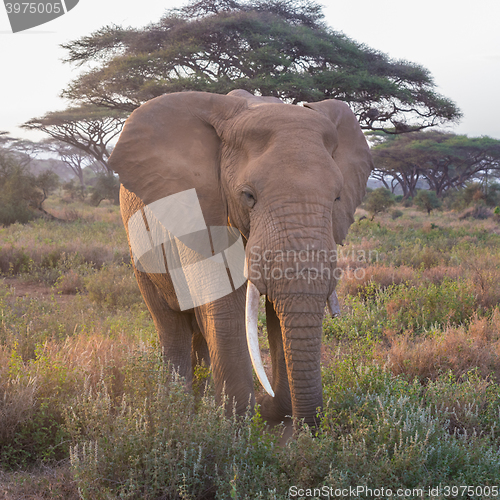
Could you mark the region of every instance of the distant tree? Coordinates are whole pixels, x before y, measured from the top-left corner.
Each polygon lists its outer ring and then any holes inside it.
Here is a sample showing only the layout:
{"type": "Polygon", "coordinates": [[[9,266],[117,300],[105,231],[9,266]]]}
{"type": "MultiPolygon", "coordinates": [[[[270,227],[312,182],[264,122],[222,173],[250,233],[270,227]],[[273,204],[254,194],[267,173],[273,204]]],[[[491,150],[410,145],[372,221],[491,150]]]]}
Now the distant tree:
{"type": "Polygon", "coordinates": [[[403,192],[403,200],[411,198],[416,194],[417,184],[423,177],[423,170],[421,167],[421,163],[416,155],[408,147],[408,143],[412,141],[410,133],[399,136],[392,135],[386,136],[385,140],[372,148],[372,154],[374,161],[374,169],[372,173],[372,177],[383,182],[385,187],[394,193],[396,186],[399,185],[403,192]]]}
{"type": "Polygon", "coordinates": [[[336,98],[350,104],[363,128],[398,133],[422,129],[458,119],[462,115],[453,102],[438,94],[430,72],[422,66],[402,60],[393,60],[384,54],[352,40],[325,25],[321,6],[313,1],[283,0],[203,0],[192,2],[184,8],[171,10],[159,21],[140,29],[107,26],[89,35],[62,45],[68,51],[67,62],[86,67],[86,71],[65,89],[62,95],[78,105],[87,104],[130,112],[144,102],[165,93],[189,90],[225,93],[240,87],[256,94],[275,96],[292,103],[336,98]]]}
{"type": "Polygon", "coordinates": [[[38,130],[44,132],[54,139],[79,149],[91,156],[107,170],[107,160],[111,152],[110,142],[121,132],[127,113],[106,108],[86,105],[61,111],[47,113],[44,117],[31,119],[21,127],[30,130],[38,130]]]}
{"type": "Polygon", "coordinates": [[[4,150],[0,150],[0,225],[9,225],[15,222],[25,223],[34,218],[34,214],[29,205],[29,201],[32,191],[31,176],[21,164],[16,161],[14,157],[8,154],[4,150]]]}
{"type": "Polygon", "coordinates": [[[30,173],[26,166],[20,163],[14,155],[10,154],[4,150],[0,150],[0,224],[7,225],[17,222],[25,223],[32,219],[36,216],[36,210],[40,211],[49,216],[43,207],[43,204],[47,197],[58,185],[58,176],[52,172],[47,171],[36,177],[30,173]]]}
{"type": "Polygon", "coordinates": [[[50,140],[43,142],[48,151],[52,152],[58,155],[58,156],[64,164],[75,176],[80,184],[81,189],[85,189],[84,174],[84,168],[88,167],[96,160],[93,156],[83,150],[65,142],[54,139],[48,139],[50,140]]]}
{"type": "Polygon", "coordinates": [[[425,180],[430,188],[440,197],[448,190],[464,187],[467,183],[493,172],[500,173],[500,141],[487,137],[469,138],[464,135],[459,135],[434,131],[421,131],[397,136],[389,135],[371,149],[374,160],[376,177],[384,180],[386,187],[398,185],[402,187],[404,198],[412,197],[416,194],[417,184],[420,180],[425,180]]]}
{"type": "Polygon", "coordinates": [[[85,187],[73,179],[70,181],[66,182],[61,186],[64,191],[65,195],[67,196],[72,200],[77,200],[84,201],[86,193],[85,191],[85,187]]]}
{"type": "Polygon", "coordinates": [[[97,176],[97,180],[95,184],[92,188],[92,191],[90,201],[92,205],[97,206],[104,200],[108,200],[117,205],[119,202],[119,194],[120,184],[118,178],[112,174],[100,173],[97,176]]]}
{"type": "Polygon", "coordinates": [[[495,182],[491,183],[481,182],[476,181],[476,182],[467,183],[465,187],[459,189],[447,191],[445,201],[449,208],[460,210],[468,207],[474,204],[480,204],[491,207],[495,207],[500,204],[500,184],[495,182]]]}
{"type": "Polygon", "coordinates": [[[43,207],[43,204],[48,197],[60,184],[59,178],[57,174],[50,170],[46,170],[37,176],[33,178],[33,182],[34,194],[31,203],[33,207],[49,215],[43,207]]]}
{"type": "Polygon", "coordinates": [[[363,203],[363,208],[368,211],[371,215],[371,219],[372,221],[377,213],[385,212],[389,208],[394,205],[395,201],[393,195],[388,189],[380,187],[368,193],[363,203]]]}
{"type": "Polygon", "coordinates": [[[24,139],[19,139],[9,136],[7,132],[0,132],[0,148],[14,158],[20,164],[24,166],[30,166],[31,162],[43,151],[39,143],[24,139]]]}
{"type": "Polygon", "coordinates": [[[9,135],[8,137],[8,132],[6,131],[0,131],[0,148],[4,148],[6,144],[13,140],[9,135]]]}
{"type": "Polygon", "coordinates": [[[413,199],[414,204],[421,209],[427,211],[428,215],[430,215],[432,210],[439,208],[441,206],[441,202],[434,191],[428,190],[419,190],[416,195],[413,199]]]}

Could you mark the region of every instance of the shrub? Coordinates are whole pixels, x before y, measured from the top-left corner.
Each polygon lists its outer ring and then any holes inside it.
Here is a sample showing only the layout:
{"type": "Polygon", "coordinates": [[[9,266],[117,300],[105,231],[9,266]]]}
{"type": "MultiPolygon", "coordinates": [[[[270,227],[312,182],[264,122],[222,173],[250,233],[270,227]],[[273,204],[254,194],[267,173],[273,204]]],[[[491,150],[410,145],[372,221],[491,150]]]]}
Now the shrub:
{"type": "Polygon", "coordinates": [[[253,418],[249,415],[242,419],[224,417],[224,406],[217,406],[212,397],[204,396],[196,406],[193,396],[186,391],[182,381],[171,377],[168,367],[158,357],[144,356],[126,367],[124,385],[132,384],[136,391],[126,393],[122,399],[113,399],[104,383],[97,392],[86,391],[67,414],[67,424],[73,438],[71,462],[79,488],[83,495],[90,498],[101,498],[103,491],[112,489],[113,496],[133,498],[198,498],[216,495],[220,498],[258,497],[259,493],[270,487],[286,490],[286,479],[278,474],[279,469],[277,437],[265,432],[263,423],[258,413],[253,418]]]}
{"type": "Polygon", "coordinates": [[[459,220],[463,220],[467,218],[471,218],[475,219],[482,220],[486,219],[492,216],[491,210],[486,207],[482,205],[477,205],[472,208],[467,210],[462,214],[460,215],[459,220]]]}
{"type": "Polygon", "coordinates": [[[132,269],[130,265],[107,265],[98,271],[89,275],[84,280],[89,299],[96,304],[105,308],[113,309],[129,307],[135,304],[142,303],[142,297],[140,292],[132,269]]]}
{"type": "Polygon", "coordinates": [[[417,281],[416,269],[406,266],[393,267],[382,264],[365,267],[361,273],[359,270],[354,273],[345,273],[340,283],[340,290],[342,294],[357,295],[364,299],[368,298],[371,294],[379,290],[384,290],[394,284],[411,283],[417,281]]]}
{"type": "Polygon", "coordinates": [[[373,220],[376,214],[384,212],[395,203],[393,194],[389,190],[385,188],[378,188],[367,194],[363,203],[363,208],[368,211],[371,215],[371,220],[373,220]]]}
{"type": "Polygon", "coordinates": [[[25,223],[34,218],[35,214],[29,207],[30,201],[34,193],[34,186],[33,188],[34,177],[13,158],[0,151],[0,224],[5,225],[9,225],[16,222],[25,223]]]}
{"type": "Polygon", "coordinates": [[[422,210],[425,210],[430,215],[431,211],[440,207],[441,207],[441,202],[434,191],[428,190],[418,190],[417,195],[413,198],[413,202],[422,210]]]}
{"type": "Polygon", "coordinates": [[[42,300],[19,298],[14,300],[0,288],[0,308],[2,319],[0,326],[0,430],[0,466],[11,468],[21,467],[25,468],[35,463],[46,462],[68,458],[69,448],[68,435],[64,426],[63,410],[74,404],[75,397],[87,390],[94,391],[99,384],[106,383],[113,398],[120,398],[125,390],[133,390],[123,386],[123,374],[138,352],[151,351],[151,345],[156,345],[156,335],[147,311],[121,312],[118,318],[108,312],[107,317],[99,316],[81,296],[68,303],[59,305],[53,300],[42,300]]]}
{"type": "Polygon", "coordinates": [[[390,213],[392,219],[394,220],[403,216],[403,211],[402,211],[398,209],[392,209],[390,213]]]}
{"type": "Polygon", "coordinates": [[[67,197],[71,200],[76,200],[83,201],[86,195],[85,188],[78,182],[73,179],[73,180],[67,182],[62,185],[63,190],[67,197]]]}
{"type": "Polygon", "coordinates": [[[98,206],[103,200],[108,200],[116,205],[119,204],[119,194],[120,184],[118,178],[109,173],[98,173],[96,182],[91,189],[90,203],[94,206],[98,206]]]}
{"type": "Polygon", "coordinates": [[[46,213],[42,205],[48,196],[58,186],[58,177],[53,171],[46,171],[37,176],[32,175],[25,166],[18,163],[15,158],[0,151],[0,224],[5,225],[9,225],[16,222],[25,223],[35,218],[37,214],[31,209],[35,209],[46,213]]]}
{"type": "Polygon", "coordinates": [[[362,337],[378,337],[387,330],[393,330],[399,332],[407,330],[422,333],[437,325],[444,328],[447,324],[458,325],[468,322],[475,312],[476,302],[473,286],[469,283],[464,281],[454,281],[444,276],[443,282],[437,284],[417,281],[415,284],[403,282],[397,285],[390,285],[385,290],[372,281],[364,285],[356,297],[348,296],[344,298],[343,313],[339,318],[325,318],[323,325],[326,337],[350,339],[362,337]]]}
{"type": "Polygon", "coordinates": [[[55,288],[59,293],[69,295],[74,295],[84,290],[84,279],[75,269],[70,269],[65,272],[58,278],[56,283],[55,288]]]}
{"type": "Polygon", "coordinates": [[[474,313],[476,305],[474,292],[469,283],[462,281],[455,281],[445,278],[439,286],[433,283],[427,284],[419,284],[414,286],[398,285],[389,289],[386,296],[385,305],[388,317],[388,326],[400,330],[410,329],[416,331],[423,331],[437,324],[443,326],[448,324],[459,325],[468,321],[474,313]]]}

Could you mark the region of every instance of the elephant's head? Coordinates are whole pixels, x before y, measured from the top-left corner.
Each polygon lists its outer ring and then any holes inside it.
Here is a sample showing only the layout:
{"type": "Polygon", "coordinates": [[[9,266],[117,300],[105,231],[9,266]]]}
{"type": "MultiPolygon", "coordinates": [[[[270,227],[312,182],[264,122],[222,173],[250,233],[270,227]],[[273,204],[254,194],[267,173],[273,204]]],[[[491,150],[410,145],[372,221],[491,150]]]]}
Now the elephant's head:
{"type": "Polygon", "coordinates": [[[122,184],[148,204],[169,195],[195,188],[207,226],[230,225],[239,229],[246,242],[247,277],[250,283],[247,295],[249,302],[257,303],[258,294],[266,294],[281,325],[284,353],[294,415],[312,424],[318,407],[322,406],[320,355],[322,324],[325,302],[333,294],[336,283],[336,244],[342,243],[354,218],[354,212],[364,196],[366,182],[372,168],[369,148],[354,115],[344,103],[332,100],[298,106],[285,104],[277,99],[255,97],[244,91],[234,91],[228,95],[191,92],[164,95],[148,102],[133,113],[124,127],[120,140],[111,157],[110,164],[119,174],[122,184]]]}

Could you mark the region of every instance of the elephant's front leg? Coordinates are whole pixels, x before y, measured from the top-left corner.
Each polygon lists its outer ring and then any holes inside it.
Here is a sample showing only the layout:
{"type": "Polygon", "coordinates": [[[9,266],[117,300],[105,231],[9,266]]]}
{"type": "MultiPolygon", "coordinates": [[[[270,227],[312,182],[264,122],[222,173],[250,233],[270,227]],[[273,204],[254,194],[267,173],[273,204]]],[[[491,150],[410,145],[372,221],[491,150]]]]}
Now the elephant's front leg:
{"type": "Polygon", "coordinates": [[[197,320],[204,337],[208,345],[212,372],[216,390],[216,400],[220,405],[223,393],[228,398],[226,410],[226,415],[231,415],[234,409],[238,415],[244,415],[250,404],[252,411],[255,403],[253,384],[253,375],[250,357],[247,345],[244,316],[246,287],[242,286],[237,290],[222,298],[199,307],[195,309],[197,320]]]}
{"type": "Polygon", "coordinates": [[[185,379],[188,388],[192,387],[193,372],[192,365],[193,314],[172,310],[163,296],[159,293],[158,289],[147,274],[139,271],[135,269],[137,281],[145,302],[152,316],[159,338],[160,343],[163,353],[164,360],[170,363],[172,367],[179,375],[185,379]]]}
{"type": "Polygon", "coordinates": [[[271,425],[276,425],[292,415],[292,408],[290,390],[287,373],[280,323],[272,304],[266,297],[266,320],[268,337],[272,363],[272,387],[275,394],[274,398],[266,394],[259,401],[263,418],[271,425]]]}

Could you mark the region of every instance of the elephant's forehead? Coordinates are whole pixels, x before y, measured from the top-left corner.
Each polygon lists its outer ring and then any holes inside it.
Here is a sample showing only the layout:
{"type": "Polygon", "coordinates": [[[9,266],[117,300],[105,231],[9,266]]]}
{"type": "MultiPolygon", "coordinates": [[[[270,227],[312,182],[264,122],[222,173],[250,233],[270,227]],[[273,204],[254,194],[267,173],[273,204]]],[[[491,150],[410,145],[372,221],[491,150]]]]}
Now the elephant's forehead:
{"type": "Polygon", "coordinates": [[[246,125],[250,127],[267,127],[271,128],[294,127],[303,127],[312,130],[324,132],[326,133],[332,129],[332,123],[327,118],[313,110],[300,106],[292,105],[268,104],[249,109],[246,113],[246,125]]]}
{"type": "Polygon", "coordinates": [[[248,147],[254,142],[260,145],[268,144],[277,141],[283,144],[307,144],[323,144],[329,150],[333,150],[337,143],[337,132],[331,121],[321,114],[313,110],[296,105],[266,104],[246,111],[238,116],[235,123],[230,126],[230,133],[235,143],[245,142],[248,147]]]}

